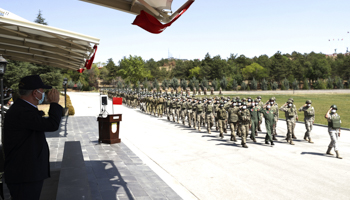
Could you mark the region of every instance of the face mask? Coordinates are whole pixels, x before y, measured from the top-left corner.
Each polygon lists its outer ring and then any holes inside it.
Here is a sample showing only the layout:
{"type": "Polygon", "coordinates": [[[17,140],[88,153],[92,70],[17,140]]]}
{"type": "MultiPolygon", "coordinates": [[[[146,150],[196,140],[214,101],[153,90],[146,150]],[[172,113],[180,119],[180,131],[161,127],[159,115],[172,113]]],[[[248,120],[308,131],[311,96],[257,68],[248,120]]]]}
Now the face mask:
{"type": "Polygon", "coordinates": [[[289,107],[292,107],[292,104],[288,104],[289,107]]]}
{"type": "Polygon", "coordinates": [[[251,102],[251,99],[248,99],[248,102],[251,102]]]}
{"type": "Polygon", "coordinates": [[[200,103],[201,103],[201,101],[197,102],[200,103]]]}
{"type": "Polygon", "coordinates": [[[274,102],[270,102],[271,106],[274,102]]]}
{"type": "Polygon", "coordinates": [[[224,103],[227,103],[227,101],[224,101],[224,103]]]}
{"type": "Polygon", "coordinates": [[[258,105],[258,103],[255,103],[255,105],[258,105]]]}
{"type": "Polygon", "coordinates": [[[223,104],[221,104],[220,107],[223,107],[223,104]]]}
{"type": "Polygon", "coordinates": [[[267,107],[268,109],[272,107],[270,106],[269,104],[267,107]]]}
{"type": "Polygon", "coordinates": [[[212,101],[207,102],[210,104],[211,102],[212,101]]]}
{"type": "Polygon", "coordinates": [[[233,103],[233,106],[236,106],[236,103],[233,103]]]}
{"type": "Polygon", "coordinates": [[[238,103],[239,107],[241,104],[242,103],[238,103]]]}
{"type": "Polygon", "coordinates": [[[261,100],[262,99],[258,99],[259,103],[261,100]]]}
{"type": "Polygon", "coordinates": [[[219,103],[219,101],[216,102],[219,103]]]}
{"type": "Polygon", "coordinates": [[[334,109],[333,108],[332,113],[336,113],[336,110],[334,109]]]}
{"type": "Polygon", "coordinates": [[[309,107],[311,107],[311,104],[306,105],[309,107]]]}
{"type": "Polygon", "coordinates": [[[41,93],[38,89],[37,91],[41,94],[42,94],[42,98],[40,100],[36,97],[35,97],[39,102],[38,103],[39,105],[42,104],[45,98],[45,93],[41,93]]]}
{"type": "Polygon", "coordinates": [[[246,106],[243,106],[243,109],[246,109],[246,106]]]}

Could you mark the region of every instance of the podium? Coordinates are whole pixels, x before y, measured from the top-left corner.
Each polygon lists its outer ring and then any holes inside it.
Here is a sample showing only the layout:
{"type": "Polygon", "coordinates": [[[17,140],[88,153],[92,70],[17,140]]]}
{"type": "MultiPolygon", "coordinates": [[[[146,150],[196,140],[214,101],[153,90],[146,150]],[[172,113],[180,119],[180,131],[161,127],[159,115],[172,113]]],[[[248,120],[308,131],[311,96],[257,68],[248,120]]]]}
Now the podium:
{"type": "Polygon", "coordinates": [[[120,140],[119,136],[120,123],[122,120],[122,114],[111,114],[113,115],[109,115],[105,118],[101,117],[98,117],[97,120],[99,123],[99,137],[98,142],[101,143],[105,143],[110,144],[119,143],[121,142],[121,138],[120,140]]]}

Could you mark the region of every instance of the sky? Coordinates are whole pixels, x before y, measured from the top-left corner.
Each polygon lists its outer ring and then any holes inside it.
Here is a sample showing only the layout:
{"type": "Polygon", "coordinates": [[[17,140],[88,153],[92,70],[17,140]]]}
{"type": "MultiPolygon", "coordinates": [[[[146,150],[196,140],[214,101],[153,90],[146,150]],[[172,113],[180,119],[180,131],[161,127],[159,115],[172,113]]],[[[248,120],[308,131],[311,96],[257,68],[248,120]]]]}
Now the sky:
{"type": "MultiPolygon", "coordinates": [[[[232,54],[244,55],[251,58],[255,56],[266,55],[271,56],[277,52],[288,53],[295,51],[302,53],[309,53],[313,51],[319,53],[332,54],[336,48],[338,53],[346,53],[346,47],[350,47],[350,13],[350,0],[296,0],[292,1],[280,0],[219,0],[196,0],[182,16],[162,33],[158,34],[152,34],[136,26],[131,24],[136,16],[128,13],[76,0],[14,0],[8,1],[0,0],[0,7],[33,22],[40,9],[44,17],[50,26],[68,30],[95,37],[100,39],[100,44],[94,62],[106,62],[110,57],[117,63],[125,56],[141,56],[144,60],[168,58],[169,52],[172,57],[184,59],[203,59],[208,52],[212,57],[219,55],[224,59],[228,58],[232,54]]],[[[187,0],[173,0],[172,11],[176,10],[187,0]]]]}

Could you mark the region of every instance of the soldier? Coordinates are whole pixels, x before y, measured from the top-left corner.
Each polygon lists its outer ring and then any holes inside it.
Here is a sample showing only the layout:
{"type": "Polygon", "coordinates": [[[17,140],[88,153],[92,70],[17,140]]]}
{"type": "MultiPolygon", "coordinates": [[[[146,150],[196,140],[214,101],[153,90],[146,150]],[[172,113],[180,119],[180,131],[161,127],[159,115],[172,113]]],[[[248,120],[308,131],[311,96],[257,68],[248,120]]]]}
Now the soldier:
{"type": "Polygon", "coordinates": [[[314,107],[311,106],[312,103],[311,100],[307,100],[304,106],[300,107],[299,110],[300,111],[304,111],[304,119],[306,130],[304,137],[304,140],[308,141],[309,143],[313,143],[310,136],[313,124],[315,120],[315,111],[314,107]]]}
{"type": "MultiPolygon", "coordinates": [[[[259,105],[260,109],[263,109],[264,103],[260,100],[262,100],[261,96],[257,96],[258,102],[258,107],[259,105]]],[[[260,113],[260,118],[261,120],[258,125],[258,131],[261,131],[261,127],[263,115],[264,114],[260,113]]],[[[257,137],[257,132],[256,135],[257,137]]]]}
{"type": "Polygon", "coordinates": [[[295,119],[299,120],[298,119],[297,112],[295,108],[293,106],[293,102],[290,100],[288,100],[280,109],[280,110],[285,112],[286,121],[287,125],[288,132],[287,133],[287,142],[288,142],[292,145],[294,145],[293,140],[293,135],[295,127],[295,119]]]}
{"type": "Polygon", "coordinates": [[[276,104],[276,99],[277,98],[273,97],[271,99],[270,97],[271,110],[273,111],[274,115],[274,122],[272,132],[272,136],[273,140],[277,140],[276,135],[277,137],[277,124],[279,116],[279,110],[277,102],[276,104]]]}
{"type": "Polygon", "coordinates": [[[219,129],[217,114],[218,109],[219,111],[220,102],[218,97],[215,97],[215,101],[214,99],[215,103],[213,105],[214,111],[213,111],[215,119],[215,125],[217,132],[219,129]]]}
{"type": "Polygon", "coordinates": [[[198,126],[198,131],[200,131],[201,125],[202,121],[203,123],[204,117],[204,107],[202,103],[202,98],[199,98],[199,99],[198,103],[196,107],[196,111],[198,126]]]}
{"type": "Polygon", "coordinates": [[[271,145],[274,145],[274,143],[272,139],[272,132],[274,124],[274,115],[275,115],[273,110],[271,110],[271,104],[267,104],[262,107],[264,108],[259,111],[263,114],[265,121],[266,131],[267,131],[265,139],[265,144],[269,144],[270,141],[271,145]]]}
{"type": "Polygon", "coordinates": [[[254,102],[253,101],[251,97],[248,97],[247,100],[247,107],[251,107],[253,105],[250,105],[254,102]]]}
{"type": "Polygon", "coordinates": [[[197,108],[197,101],[199,100],[195,99],[195,97],[193,94],[193,98],[194,100],[192,104],[192,114],[193,126],[196,130],[197,118],[196,112],[197,108]]]}
{"type": "Polygon", "coordinates": [[[207,131],[210,135],[211,133],[211,129],[214,124],[213,125],[214,120],[214,116],[213,113],[214,107],[212,103],[212,99],[209,99],[206,106],[206,116],[205,116],[207,124],[207,131]]]}
{"type": "Polygon", "coordinates": [[[341,128],[341,121],[340,117],[337,113],[337,107],[336,105],[332,105],[326,114],[325,117],[327,119],[328,123],[328,130],[331,140],[331,141],[328,147],[326,154],[333,155],[331,152],[333,146],[336,153],[336,158],[343,159],[339,155],[337,143],[338,137],[340,137],[341,131],[340,126],[341,128]]]}
{"type": "Polygon", "coordinates": [[[181,107],[181,117],[183,125],[185,125],[186,114],[186,110],[187,104],[186,99],[187,98],[183,97],[181,107]]]}
{"type": "Polygon", "coordinates": [[[161,98],[158,99],[158,103],[157,107],[158,117],[162,117],[163,115],[163,110],[164,98],[160,95],[158,96],[161,98]]]}
{"type": "Polygon", "coordinates": [[[222,139],[224,138],[223,131],[223,126],[225,125],[226,115],[227,117],[226,112],[226,110],[224,108],[224,102],[220,101],[220,105],[218,110],[217,113],[219,128],[221,140],[222,139]]]}
{"type": "Polygon", "coordinates": [[[235,131],[237,131],[238,119],[238,112],[240,109],[240,108],[236,106],[236,100],[234,99],[233,98],[231,106],[228,110],[228,122],[230,126],[231,132],[231,136],[230,140],[235,142],[237,141],[235,131]]]}
{"type": "Polygon", "coordinates": [[[177,97],[176,100],[176,108],[175,112],[176,120],[177,123],[181,123],[179,121],[180,117],[181,107],[181,101],[179,97],[177,97]]]}
{"type": "Polygon", "coordinates": [[[241,133],[242,143],[241,143],[244,148],[248,148],[248,146],[246,144],[246,138],[249,133],[249,128],[251,119],[249,110],[247,108],[247,103],[243,101],[242,108],[239,112],[238,110],[238,117],[241,121],[241,133]]]}
{"type": "Polygon", "coordinates": [[[255,143],[256,141],[255,137],[256,133],[257,127],[259,123],[261,120],[260,115],[260,111],[261,109],[257,106],[258,104],[258,99],[255,99],[254,102],[251,103],[250,111],[251,119],[251,132],[250,139],[252,139],[255,143]]]}
{"type": "MultiPolygon", "coordinates": [[[[293,105],[293,107],[296,111],[297,110],[296,106],[295,106],[293,98],[289,98],[288,100],[292,101],[293,105]]],[[[292,135],[293,139],[297,139],[294,133],[294,131],[292,135]]],[[[297,118],[298,115],[295,115],[295,120],[293,121],[298,121],[297,118]]],[[[295,123],[296,125],[296,122],[295,123]]]]}
{"type": "Polygon", "coordinates": [[[186,105],[187,114],[187,118],[189,126],[190,127],[191,127],[191,123],[193,119],[192,110],[192,100],[189,96],[188,99],[188,101],[186,105]]]}
{"type": "Polygon", "coordinates": [[[175,122],[175,117],[176,103],[177,103],[175,98],[173,98],[173,100],[171,102],[169,108],[170,106],[169,116],[168,120],[170,120],[170,116],[172,116],[173,122],[175,122]]]}
{"type": "MultiPolygon", "coordinates": [[[[238,118],[237,125],[237,133],[238,137],[241,137],[242,135],[241,128],[242,122],[240,118],[238,118]]],[[[241,110],[242,104],[241,100],[239,99],[237,102],[237,103],[236,107],[240,108],[238,109],[241,110]]]]}

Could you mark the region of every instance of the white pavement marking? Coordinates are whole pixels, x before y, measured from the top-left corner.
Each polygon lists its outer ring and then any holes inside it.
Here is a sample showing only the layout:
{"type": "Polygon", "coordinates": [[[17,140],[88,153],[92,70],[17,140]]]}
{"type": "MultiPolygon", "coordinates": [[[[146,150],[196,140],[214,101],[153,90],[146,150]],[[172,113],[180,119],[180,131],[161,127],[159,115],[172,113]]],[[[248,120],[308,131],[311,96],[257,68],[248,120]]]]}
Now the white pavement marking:
{"type": "MultiPolygon", "coordinates": [[[[118,112],[123,114],[123,120],[121,124],[120,136],[135,153],[143,152],[137,155],[142,159],[148,158],[166,172],[169,177],[173,177],[175,183],[179,183],[200,199],[318,199],[349,199],[350,193],[348,186],[350,178],[349,168],[350,164],[350,131],[343,131],[339,141],[339,152],[344,159],[340,160],[333,157],[325,155],[330,139],[325,127],[314,126],[311,134],[314,144],[310,144],[303,140],[305,129],[304,124],[297,124],[295,132],[298,139],[294,145],[288,145],[284,139],[286,132],[286,124],[283,120],[278,122],[278,140],[273,147],[264,144],[265,134],[260,133],[255,144],[248,140],[248,149],[241,148],[240,141],[235,144],[229,141],[228,135],[222,140],[217,137],[219,133],[215,131],[210,135],[205,132],[204,126],[201,132],[180,124],[169,122],[164,118],[160,119],[123,106],[115,107],[118,112]]],[[[84,113],[84,104],[78,99],[87,97],[83,94],[77,93],[71,96],[72,101],[78,115],[82,105],[84,113]]],[[[99,105],[98,94],[90,96],[89,106],[99,105]]],[[[98,113],[85,113],[91,116],[97,116],[98,113]]],[[[171,183],[165,182],[178,193],[171,183]]],[[[158,174],[165,181],[167,179],[158,174]]],[[[264,124],[263,131],[265,133],[264,124]]]]}

